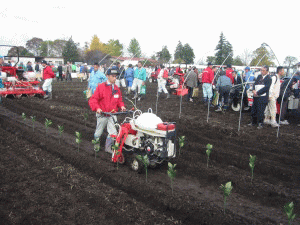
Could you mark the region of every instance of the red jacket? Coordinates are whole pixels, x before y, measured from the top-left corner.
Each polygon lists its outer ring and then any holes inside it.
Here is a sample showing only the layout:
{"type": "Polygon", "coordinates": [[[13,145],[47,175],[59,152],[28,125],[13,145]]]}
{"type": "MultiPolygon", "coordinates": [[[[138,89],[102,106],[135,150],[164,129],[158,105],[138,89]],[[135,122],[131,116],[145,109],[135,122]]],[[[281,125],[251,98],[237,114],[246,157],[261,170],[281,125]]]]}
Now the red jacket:
{"type": "Polygon", "coordinates": [[[226,70],[226,76],[230,78],[232,84],[234,84],[234,77],[232,75],[233,70],[230,68],[226,70]]]}
{"type": "Polygon", "coordinates": [[[111,85],[109,85],[105,82],[100,84],[99,84],[94,93],[89,100],[89,105],[92,111],[97,111],[98,107],[99,108],[104,112],[113,112],[111,111],[117,112],[124,104],[122,100],[122,94],[118,86],[114,84],[114,90],[112,94],[112,89],[111,85]]]}
{"type": "Polygon", "coordinates": [[[45,80],[50,78],[54,78],[55,76],[54,72],[53,72],[51,67],[47,65],[43,70],[43,79],[45,80]]]}
{"type": "Polygon", "coordinates": [[[210,67],[208,67],[203,71],[202,76],[202,83],[208,83],[212,84],[212,83],[214,79],[214,73],[210,67]]]}

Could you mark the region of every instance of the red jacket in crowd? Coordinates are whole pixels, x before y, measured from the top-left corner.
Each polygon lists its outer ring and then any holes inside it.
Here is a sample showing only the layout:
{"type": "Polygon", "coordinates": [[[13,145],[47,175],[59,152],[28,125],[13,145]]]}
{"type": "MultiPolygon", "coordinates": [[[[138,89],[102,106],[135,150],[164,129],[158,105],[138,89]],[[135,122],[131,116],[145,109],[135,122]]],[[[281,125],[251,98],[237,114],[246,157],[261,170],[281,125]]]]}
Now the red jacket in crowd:
{"type": "Polygon", "coordinates": [[[226,71],[226,76],[230,78],[232,84],[234,84],[234,77],[232,75],[233,70],[230,68],[229,67],[226,71]]]}
{"type": "Polygon", "coordinates": [[[43,70],[43,78],[44,80],[52,78],[56,77],[55,76],[54,72],[53,72],[51,67],[47,65],[43,70]]]}
{"type": "Polygon", "coordinates": [[[99,84],[94,93],[89,100],[89,105],[92,111],[97,111],[98,107],[99,108],[104,112],[117,112],[124,104],[122,100],[122,94],[118,86],[114,84],[114,90],[112,90],[112,86],[106,82],[99,84]]]}
{"type": "Polygon", "coordinates": [[[214,73],[210,67],[208,67],[203,71],[202,76],[202,83],[208,83],[212,84],[214,79],[214,73]]]}

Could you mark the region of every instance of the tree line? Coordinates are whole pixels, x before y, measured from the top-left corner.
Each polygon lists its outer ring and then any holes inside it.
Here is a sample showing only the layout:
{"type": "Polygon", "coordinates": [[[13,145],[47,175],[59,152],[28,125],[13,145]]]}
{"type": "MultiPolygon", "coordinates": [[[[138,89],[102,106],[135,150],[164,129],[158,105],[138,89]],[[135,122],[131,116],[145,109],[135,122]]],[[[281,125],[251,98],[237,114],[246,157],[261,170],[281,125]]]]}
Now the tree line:
{"type": "MultiPolygon", "coordinates": [[[[121,56],[127,50],[131,57],[142,57],[147,58],[142,52],[140,44],[136,38],[132,38],[127,48],[117,39],[111,39],[106,43],[101,42],[98,36],[94,35],[91,40],[91,42],[85,42],[83,47],[80,47],[79,43],[75,43],[71,36],[69,40],[57,39],[53,41],[49,40],[45,40],[35,37],[27,41],[25,46],[18,46],[20,56],[31,56],[54,57],[63,57],[65,61],[76,62],[85,62],[89,64],[105,59],[102,63],[108,63],[111,56],[121,56]]],[[[215,51],[214,55],[203,57],[199,60],[195,62],[195,56],[193,48],[187,43],[183,45],[180,40],[176,47],[173,58],[166,45],[162,47],[162,50],[157,52],[150,57],[155,60],[156,60],[160,63],[193,64],[205,64],[209,62],[218,65],[224,64],[225,65],[230,64],[238,66],[249,66],[262,65],[275,66],[274,59],[274,55],[269,52],[265,46],[258,47],[254,52],[247,49],[240,55],[234,56],[233,52],[233,48],[230,42],[226,39],[225,35],[221,32],[219,41],[214,51],[215,51]]],[[[291,66],[297,62],[297,58],[292,56],[286,56],[284,64],[291,66]]],[[[13,47],[8,51],[8,55],[12,56],[16,55],[17,50],[13,47]]]]}

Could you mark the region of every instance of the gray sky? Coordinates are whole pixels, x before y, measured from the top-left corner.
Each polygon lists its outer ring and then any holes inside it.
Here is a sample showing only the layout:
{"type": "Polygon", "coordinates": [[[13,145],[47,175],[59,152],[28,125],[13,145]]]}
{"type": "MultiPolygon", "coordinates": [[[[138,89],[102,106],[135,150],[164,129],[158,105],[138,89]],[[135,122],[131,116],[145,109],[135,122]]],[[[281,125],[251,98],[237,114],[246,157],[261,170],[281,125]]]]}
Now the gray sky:
{"type": "Polygon", "coordinates": [[[300,61],[299,29],[296,25],[299,21],[299,8],[300,2],[295,0],[275,1],[266,0],[238,1],[233,0],[221,1],[217,0],[203,1],[193,1],[189,0],[181,1],[160,0],[144,1],[129,0],[125,1],[118,0],[110,1],[99,0],[95,1],[88,0],[84,1],[32,1],[28,0],[1,5],[0,16],[2,27],[0,38],[0,44],[25,45],[26,41],[34,37],[38,37],[44,40],[67,39],[72,36],[73,40],[83,46],[85,41],[90,42],[93,35],[97,34],[101,41],[106,43],[110,39],[118,39],[127,46],[133,37],[137,39],[144,54],[150,56],[155,52],[160,51],[165,44],[173,55],[179,40],[184,44],[188,43],[194,50],[196,62],[203,57],[214,54],[214,50],[219,40],[220,33],[223,32],[227,40],[232,44],[235,56],[243,53],[245,49],[253,51],[264,42],[270,45],[282,65],[287,55],[296,56],[300,61]]]}

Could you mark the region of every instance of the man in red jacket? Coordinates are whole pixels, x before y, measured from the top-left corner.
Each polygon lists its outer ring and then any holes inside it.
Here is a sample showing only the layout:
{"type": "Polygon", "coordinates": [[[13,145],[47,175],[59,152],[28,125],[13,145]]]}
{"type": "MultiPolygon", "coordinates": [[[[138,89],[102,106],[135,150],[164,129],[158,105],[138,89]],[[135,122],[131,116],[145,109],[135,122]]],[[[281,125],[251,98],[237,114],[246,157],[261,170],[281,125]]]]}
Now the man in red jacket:
{"type": "Polygon", "coordinates": [[[212,90],[212,84],[214,80],[214,74],[213,67],[211,61],[210,63],[209,61],[208,66],[203,72],[202,75],[202,79],[203,99],[204,103],[211,102],[212,102],[213,93],[212,90]]]}
{"type": "MultiPolygon", "coordinates": [[[[97,120],[97,124],[96,129],[94,135],[95,140],[99,140],[102,134],[105,127],[107,127],[108,134],[110,135],[112,134],[117,135],[117,130],[116,130],[114,121],[118,121],[115,115],[110,116],[102,114],[102,112],[112,113],[120,110],[125,111],[126,109],[122,100],[122,95],[121,91],[117,85],[114,84],[119,74],[119,69],[115,66],[110,69],[108,69],[107,74],[107,81],[99,84],[94,93],[89,100],[89,105],[92,111],[96,111],[97,120]]],[[[107,143],[112,142],[108,135],[107,143]]],[[[112,153],[111,151],[108,152],[112,153]]]]}
{"type": "Polygon", "coordinates": [[[42,61],[43,71],[43,77],[44,83],[42,87],[42,88],[46,93],[47,94],[43,97],[46,99],[51,100],[52,98],[52,80],[55,76],[54,72],[53,72],[51,67],[49,66],[45,60],[42,61]]]}

